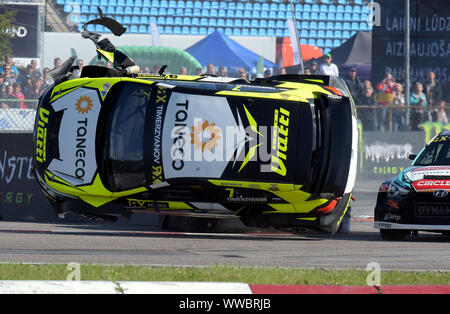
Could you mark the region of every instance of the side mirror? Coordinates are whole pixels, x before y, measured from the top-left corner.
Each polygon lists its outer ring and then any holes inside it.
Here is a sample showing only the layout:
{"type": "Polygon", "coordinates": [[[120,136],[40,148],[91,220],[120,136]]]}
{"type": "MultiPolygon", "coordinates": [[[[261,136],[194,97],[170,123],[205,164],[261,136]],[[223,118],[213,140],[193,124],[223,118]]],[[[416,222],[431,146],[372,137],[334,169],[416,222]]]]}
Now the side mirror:
{"type": "Polygon", "coordinates": [[[415,154],[410,154],[409,157],[410,160],[416,160],[414,159],[418,156],[415,154]]]}

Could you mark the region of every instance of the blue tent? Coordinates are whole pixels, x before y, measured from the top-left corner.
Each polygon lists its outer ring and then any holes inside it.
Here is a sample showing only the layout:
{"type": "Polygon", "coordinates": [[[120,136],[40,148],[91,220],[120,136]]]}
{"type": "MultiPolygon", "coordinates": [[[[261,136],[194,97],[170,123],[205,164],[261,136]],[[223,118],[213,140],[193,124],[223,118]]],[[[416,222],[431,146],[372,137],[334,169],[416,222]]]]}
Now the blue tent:
{"type": "MultiPolygon", "coordinates": [[[[212,63],[215,67],[219,66],[223,66],[227,67],[229,72],[237,70],[239,68],[244,68],[247,72],[254,73],[256,72],[256,66],[260,56],[244,47],[239,44],[235,41],[226,36],[223,32],[216,30],[211,34],[185,50],[198,60],[202,66],[212,63]]],[[[264,67],[269,68],[277,67],[277,65],[267,60],[264,60],[264,67]]]]}

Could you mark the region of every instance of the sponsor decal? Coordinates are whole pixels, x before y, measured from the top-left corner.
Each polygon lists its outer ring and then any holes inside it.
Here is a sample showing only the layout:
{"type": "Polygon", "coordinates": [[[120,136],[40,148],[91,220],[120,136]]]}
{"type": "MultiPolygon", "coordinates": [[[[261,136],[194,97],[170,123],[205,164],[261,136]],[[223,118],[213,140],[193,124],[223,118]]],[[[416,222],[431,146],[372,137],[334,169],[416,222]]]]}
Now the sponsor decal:
{"type": "Polygon", "coordinates": [[[274,125],[273,134],[272,149],[276,152],[271,158],[271,170],[276,173],[282,176],[286,176],[286,167],[284,163],[287,157],[288,132],[289,124],[289,111],[281,107],[280,109],[274,111],[274,125]]]}
{"type": "Polygon", "coordinates": [[[3,204],[27,204],[27,205],[31,204],[31,201],[34,195],[33,193],[29,192],[4,192],[0,191],[0,203],[3,204]]]}
{"type": "Polygon", "coordinates": [[[60,158],[52,160],[47,169],[52,173],[58,173],[58,177],[76,186],[92,182],[97,168],[95,153],[95,137],[98,117],[101,105],[97,90],[85,88],[81,87],[64,95],[53,102],[52,106],[56,112],[64,111],[58,136],[60,158]]]}
{"type": "Polygon", "coordinates": [[[450,140],[450,136],[446,135],[442,135],[444,136],[437,136],[437,137],[433,139],[432,143],[441,142],[445,142],[450,140]]]}
{"type": "Polygon", "coordinates": [[[448,194],[449,193],[445,190],[436,190],[438,191],[434,191],[433,194],[436,197],[442,198],[447,196],[448,194]]]}
{"type": "Polygon", "coordinates": [[[384,220],[392,221],[396,222],[400,222],[401,220],[401,215],[389,213],[387,213],[384,218],[384,220]]]}
{"type": "Polygon", "coordinates": [[[8,151],[4,150],[2,157],[0,157],[0,181],[2,184],[8,184],[12,182],[17,179],[18,180],[26,179],[29,180],[34,180],[33,170],[32,157],[24,156],[8,155],[8,151]]]}
{"type": "Polygon", "coordinates": [[[417,216],[428,216],[426,217],[433,216],[450,217],[450,204],[417,204],[415,210],[416,217],[417,216]]]}
{"type": "Polygon", "coordinates": [[[47,133],[47,129],[46,125],[48,124],[49,111],[41,107],[38,114],[39,118],[36,133],[36,160],[40,163],[42,163],[46,161],[46,145],[47,133]]]}
{"type": "Polygon", "coordinates": [[[388,183],[383,183],[380,187],[379,192],[387,192],[389,189],[390,184],[388,183]]]}
{"type": "Polygon", "coordinates": [[[399,209],[399,203],[390,199],[387,199],[386,202],[387,205],[393,208],[398,209],[399,209]]]}
{"type": "MultiPolygon", "coordinates": [[[[162,182],[163,178],[162,164],[161,159],[161,148],[162,126],[164,107],[166,104],[166,91],[163,87],[158,87],[156,103],[156,108],[154,124],[153,143],[153,156],[152,176],[152,180],[153,184],[157,184],[162,182]]],[[[150,99],[150,91],[148,95],[150,99]]]]}
{"type": "Polygon", "coordinates": [[[194,144],[194,150],[199,150],[199,149],[203,152],[206,150],[212,151],[214,147],[219,145],[218,141],[223,137],[220,136],[221,130],[218,128],[216,128],[215,123],[209,124],[208,120],[204,121],[203,124],[197,120],[197,124],[195,126],[191,127],[192,131],[190,134],[191,140],[191,144],[194,144]],[[202,140],[206,138],[206,141],[202,140]]]}
{"type": "Polygon", "coordinates": [[[83,115],[88,113],[91,109],[92,111],[93,103],[93,102],[91,98],[87,96],[81,96],[81,97],[77,99],[77,101],[75,105],[78,112],[79,113],[83,114],[83,115]]]}
{"type": "Polygon", "coordinates": [[[185,138],[186,134],[186,130],[187,126],[186,121],[188,118],[189,101],[187,98],[185,102],[176,102],[175,125],[175,138],[173,139],[172,156],[173,160],[172,165],[173,170],[178,171],[184,169],[184,160],[183,160],[185,153],[183,148],[186,142],[185,138]]]}
{"type": "Polygon", "coordinates": [[[199,95],[172,92],[167,100],[167,107],[164,117],[162,132],[162,165],[165,179],[184,177],[199,177],[220,178],[237,148],[244,143],[243,138],[246,132],[238,127],[226,97],[199,95]],[[232,140],[237,138],[238,142],[232,140]]]}
{"type": "Polygon", "coordinates": [[[153,200],[147,200],[133,199],[129,198],[131,199],[127,199],[128,203],[128,207],[137,208],[155,208],[155,203],[158,208],[169,208],[168,202],[156,202],[153,200]]]}
{"type": "Polygon", "coordinates": [[[88,118],[84,118],[86,119],[77,121],[77,125],[78,127],[76,132],[76,136],[75,165],[75,176],[79,179],[83,180],[85,175],[85,171],[86,163],[85,159],[86,155],[86,142],[88,134],[87,135],[87,130],[88,118]]]}
{"type": "Polygon", "coordinates": [[[237,197],[228,197],[225,199],[229,202],[244,203],[267,203],[268,200],[267,197],[247,197],[239,196],[237,197]]]}
{"type": "Polygon", "coordinates": [[[422,191],[446,190],[450,190],[450,180],[435,180],[423,179],[413,182],[412,184],[415,190],[419,192],[422,191]]]}

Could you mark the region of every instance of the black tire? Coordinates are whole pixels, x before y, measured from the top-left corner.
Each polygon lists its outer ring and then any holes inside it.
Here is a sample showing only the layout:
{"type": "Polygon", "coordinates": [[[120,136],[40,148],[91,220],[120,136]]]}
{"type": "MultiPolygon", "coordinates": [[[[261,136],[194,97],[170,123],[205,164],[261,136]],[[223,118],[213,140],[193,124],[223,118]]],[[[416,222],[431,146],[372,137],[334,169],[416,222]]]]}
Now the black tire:
{"type": "Polygon", "coordinates": [[[404,239],[405,237],[411,233],[412,232],[408,230],[404,230],[380,229],[380,234],[383,240],[395,241],[399,241],[404,239]]]}
{"type": "Polygon", "coordinates": [[[349,205],[349,207],[343,218],[340,226],[337,232],[339,234],[348,234],[351,230],[351,208],[349,205]]]}

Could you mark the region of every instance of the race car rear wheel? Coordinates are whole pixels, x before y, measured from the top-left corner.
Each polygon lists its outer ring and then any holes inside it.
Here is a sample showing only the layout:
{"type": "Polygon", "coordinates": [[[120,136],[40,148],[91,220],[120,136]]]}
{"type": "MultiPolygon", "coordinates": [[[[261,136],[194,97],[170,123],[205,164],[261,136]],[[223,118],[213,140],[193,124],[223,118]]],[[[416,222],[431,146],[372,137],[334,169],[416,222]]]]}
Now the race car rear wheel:
{"type": "Polygon", "coordinates": [[[412,232],[408,230],[400,230],[384,229],[380,229],[380,234],[383,240],[388,240],[393,241],[397,240],[402,240],[408,235],[412,232]]]}

